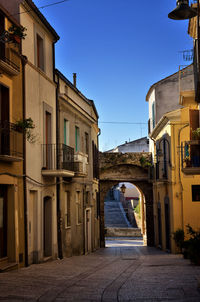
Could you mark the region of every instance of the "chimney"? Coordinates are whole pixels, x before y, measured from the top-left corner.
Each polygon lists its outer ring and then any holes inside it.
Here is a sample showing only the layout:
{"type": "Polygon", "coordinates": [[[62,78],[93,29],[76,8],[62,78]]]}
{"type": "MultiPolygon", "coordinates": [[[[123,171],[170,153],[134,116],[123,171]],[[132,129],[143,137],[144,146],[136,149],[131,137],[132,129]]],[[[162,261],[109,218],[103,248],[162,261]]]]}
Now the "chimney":
{"type": "Polygon", "coordinates": [[[73,84],[76,88],[76,73],[73,73],[73,84]]]}

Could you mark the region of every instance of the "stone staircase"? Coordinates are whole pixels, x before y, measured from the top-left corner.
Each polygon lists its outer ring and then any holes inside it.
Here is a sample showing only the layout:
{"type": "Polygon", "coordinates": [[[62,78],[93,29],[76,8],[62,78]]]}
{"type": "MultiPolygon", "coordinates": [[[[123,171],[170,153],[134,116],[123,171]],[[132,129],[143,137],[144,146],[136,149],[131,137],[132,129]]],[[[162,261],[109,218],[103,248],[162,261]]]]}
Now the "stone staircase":
{"type": "Polygon", "coordinates": [[[115,200],[108,200],[110,201],[105,201],[104,206],[104,216],[105,222],[106,236],[109,237],[141,237],[141,230],[138,228],[133,228],[130,224],[127,218],[121,203],[115,200]]]}

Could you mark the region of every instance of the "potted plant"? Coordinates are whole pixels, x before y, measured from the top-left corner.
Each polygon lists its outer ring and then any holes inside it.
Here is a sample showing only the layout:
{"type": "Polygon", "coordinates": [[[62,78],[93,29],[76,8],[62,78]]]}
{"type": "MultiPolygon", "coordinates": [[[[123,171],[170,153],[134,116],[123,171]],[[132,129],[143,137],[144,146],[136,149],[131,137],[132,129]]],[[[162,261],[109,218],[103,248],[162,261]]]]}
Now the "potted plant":
{"type": "Polygon", "coordinates": [[[178,247],[180,253],[181,253],[183,248],[185,235],[184,236],[184,231],[181,229],[177,229],[173,234],[173,238],[175,242],[177,247],[178,247]]]}
{"type": "Polygon", "coordinates": [[[191,161],[189,156],[185,156],[184,162],[185,162],[186,167],[191,167],[191,161]]]}
{"type": "Polygon", "coordinates": [[[11,39],[12,42],[17,43],[19,44],[21,40],[21,39],[25,39],[26,33],[25,34],[26,28],[21,26],[22,27],[15,26],[17,25],[11,25],[13,26],[9,27],[8,31],[10,35],[11,39]]]}
{"type": "Polygon", "coordinates": [[[196,128],[198,129],[192,130],[192,139],[195,140],[200,140],[200,128],[196,128]]]}
{"type": "Polygon", "coordinates": [[[15,126],[15,130],[19,132],[25,133],[27,141],[31,143],[34,143],[36,139],[36,137],[32,132],[32,131],[35,127],[35,126],[32,119],[30,118],[26,119],[23,119],[16,121],[15,126]]]}

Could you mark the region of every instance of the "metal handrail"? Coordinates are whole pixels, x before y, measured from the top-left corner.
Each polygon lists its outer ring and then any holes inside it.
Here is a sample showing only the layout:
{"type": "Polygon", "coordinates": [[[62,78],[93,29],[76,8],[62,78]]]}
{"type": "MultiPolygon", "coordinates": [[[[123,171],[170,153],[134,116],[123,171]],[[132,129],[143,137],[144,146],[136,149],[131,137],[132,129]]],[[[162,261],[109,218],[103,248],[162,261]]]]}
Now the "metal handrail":
{"type": "Polygon", "coordinates": [[[42,146],[43,160],[43,169],[51,169],[49,170],[62,169],[72,171],[74,171],[74,149],[71,147],[64,144],[43,144],[42,146]],[[57,158],[58,156],[58,160],[57,162],[57,158]]]}
{"type": "Polygon", "coordinates": [[[0,155],[8,156],[19,157],[21,158],[23,155],[23,135],[21,130],[19,129],[17,129],[16,125],[7,121],[0,121],[0,155]]]}

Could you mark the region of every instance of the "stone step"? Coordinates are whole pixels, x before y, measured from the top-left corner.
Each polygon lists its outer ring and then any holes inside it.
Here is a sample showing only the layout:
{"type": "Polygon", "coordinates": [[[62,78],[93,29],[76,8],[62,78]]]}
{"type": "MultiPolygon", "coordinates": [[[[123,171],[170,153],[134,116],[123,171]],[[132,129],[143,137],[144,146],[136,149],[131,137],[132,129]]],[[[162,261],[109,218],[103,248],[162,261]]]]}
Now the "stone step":
{"type": "Polygon", "coordinates": [[[125,213],[120,202],[110,202],[109,201],[105,202],[104,212],[105,214],[105,226],[108,227],[120,227],[125,228],[129,227],[128,223],[125,216],[125,213]]]}
{"type": "Polygon", "coordinates": [[[8,262],[8,260],[4,260],[0,262],[0,273],[5,272],[16,269],[18,268],[18,264],[15,262],[8,262]]]}
{"type": "Polygon", "coordinates": [[[105,236],[108,237],[142,237],[141,230],[140,228],[124,228],[110,227],[106,227],[105,230],[105,236]]]}

